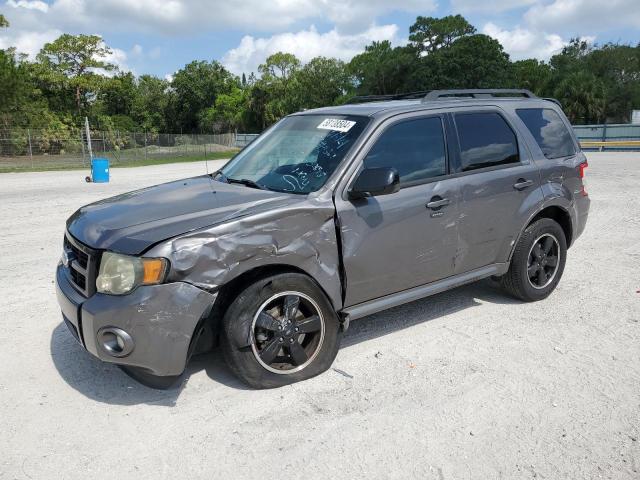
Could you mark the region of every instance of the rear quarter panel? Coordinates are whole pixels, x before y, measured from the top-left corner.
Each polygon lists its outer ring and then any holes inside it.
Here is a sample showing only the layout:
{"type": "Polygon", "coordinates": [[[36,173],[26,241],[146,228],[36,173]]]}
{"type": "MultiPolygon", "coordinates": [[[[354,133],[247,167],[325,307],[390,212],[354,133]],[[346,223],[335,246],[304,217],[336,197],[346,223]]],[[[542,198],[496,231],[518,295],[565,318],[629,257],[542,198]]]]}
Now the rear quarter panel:
{"type": "Polygon", "coordinates": [[[547,207],[556,206],[567,212],[571,218],[572,234],[572,243],[584,230],[590,204],[590,199],[582,194],[582,181],[579,176],[578,166],[587,160],[579,145],[569,121],[560,107],[553,102],[540,100],[536,105],[526,104],[521,105],[516,104],[510,108],[514,121],[518,123],[524,139],[527,143],[533,159],[540,171],[541,187],[544,199],[537,210],[523,226],[523,229],[535,215],[547,207]],[[519,108],[533,108],[551,109],[555,111],[561,118],[572,138],[576,154],[570,156],[552,159],[546,158],[535,139],[526,126],[518,117],[515,110],[519,108]]]}

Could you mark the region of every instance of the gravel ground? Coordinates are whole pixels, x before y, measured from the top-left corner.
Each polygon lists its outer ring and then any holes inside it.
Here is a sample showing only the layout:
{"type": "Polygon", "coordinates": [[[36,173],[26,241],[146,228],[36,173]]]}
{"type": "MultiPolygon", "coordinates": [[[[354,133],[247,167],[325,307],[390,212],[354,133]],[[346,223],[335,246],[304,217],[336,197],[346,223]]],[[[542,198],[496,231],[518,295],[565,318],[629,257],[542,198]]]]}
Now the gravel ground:
{"type": "Polygon", "coordinates": [[[216,352],[193,360],[181,389],[157,392],[135,383],[114,366],[100,363],[79,347],[61,322],[52,279],[61,248],[64,220],[80,205],[133,188],[205,172],[203,163],[112,170],[111,184],[84,184],[84,172],[55,172],[0,175],[2,215],[0,270],[4,279],[0,285],[0,479],[253,478],[260,476],[319,478],[522,479],[640,478],[640,206],[640,159],[637,154],[591,154],[588,175],[592,207],[586,232],[570,251],[564,277],[554,295],[542,302],[524,305],[503,295],[488,282],[480,282],[357,321],[345,336],[333,369],[310,381],[271,391],[248,391],[232,377],[216,352]]]}

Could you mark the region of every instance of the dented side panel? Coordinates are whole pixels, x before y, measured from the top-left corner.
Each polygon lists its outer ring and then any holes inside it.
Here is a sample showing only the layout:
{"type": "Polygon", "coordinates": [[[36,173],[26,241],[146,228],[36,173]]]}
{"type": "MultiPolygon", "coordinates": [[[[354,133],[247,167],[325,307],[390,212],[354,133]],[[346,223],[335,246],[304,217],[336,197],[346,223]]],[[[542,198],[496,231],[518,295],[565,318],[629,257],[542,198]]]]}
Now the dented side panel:
{"type": "Polygon", "coordinates": [[[342,308],[341,282],[339,272],[339,255],[334,220],[335,208],[330,198],[300,198],[300,202],[286,207],[240,218],[173,238],[157,245],[147,252],[146,256],[161,256],[169,259],[171,263],[170,281],[183,281],[209,291],[214,291],[245,272],[269,265],[284,265],[300,269],[315,279],[325,291],[336,309],[342,308]]]}

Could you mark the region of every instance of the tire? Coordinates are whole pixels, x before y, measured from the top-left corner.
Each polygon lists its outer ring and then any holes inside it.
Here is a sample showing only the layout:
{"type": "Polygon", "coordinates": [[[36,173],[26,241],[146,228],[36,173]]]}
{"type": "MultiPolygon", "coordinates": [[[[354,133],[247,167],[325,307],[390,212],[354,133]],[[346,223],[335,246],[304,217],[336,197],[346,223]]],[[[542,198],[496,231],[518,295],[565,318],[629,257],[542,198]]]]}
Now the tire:
{"type": "Polygon", "coordinates": [[[238,295],[226,310],[222,322],[221,345],[225,359],[231,369],[243,382],[256,389],[275,388],[311,378],[327,370],[333,362],[338,352],[341,337],[339,319],[328,298],[312,279],[302,274],[286,273],[257,280],[238,295]]]}
{"type": "Polygon", "coordinates": [[[539,301],[549,296],[561,279],[564,270],[567,254],[566,238],[563,230],[557,222],[548,218],[542,218],[529,225],[522,234],[515,248],[508,271],[501,279],[502,286],[510,295],[527,302],[539,301]]]}

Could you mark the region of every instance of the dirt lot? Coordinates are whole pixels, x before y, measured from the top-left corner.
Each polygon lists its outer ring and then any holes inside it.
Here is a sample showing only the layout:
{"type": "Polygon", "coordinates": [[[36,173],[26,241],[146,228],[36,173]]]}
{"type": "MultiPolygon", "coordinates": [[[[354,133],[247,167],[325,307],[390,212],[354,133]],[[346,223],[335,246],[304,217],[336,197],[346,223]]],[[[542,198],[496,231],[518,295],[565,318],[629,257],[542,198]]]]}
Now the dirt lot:
{"type": "Polygon", "coordinates": [[[640,479],[640,154],[591,154],[588,174],[592,208],[587,230],[570,252],[563,280],[551,298],[537,304],[521,304],[505,296],[485,281],[359,320],[346,335],[332,371],[310,381],[271,391],[248,391],[230,375],[217,353],[193,360],[182,388],[166,392],[150,390],[132,381],[114,366],[100,363],[81,349],[62,324],[54,293],[53,272],[60,253],[65,219],[80,205],[129,189],[205,172],[201,163],[112,170],[111,184],[84,184],[84,172],[56,172],[0,175],[0,202],[2,206],[0,338],[0,479],[225,478],[294,478],[547,479],[640,479]]]}

